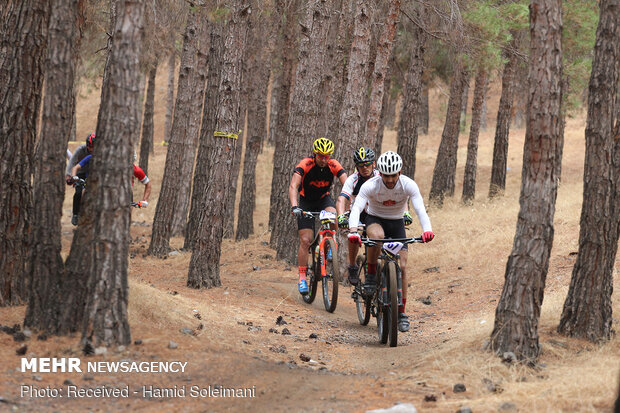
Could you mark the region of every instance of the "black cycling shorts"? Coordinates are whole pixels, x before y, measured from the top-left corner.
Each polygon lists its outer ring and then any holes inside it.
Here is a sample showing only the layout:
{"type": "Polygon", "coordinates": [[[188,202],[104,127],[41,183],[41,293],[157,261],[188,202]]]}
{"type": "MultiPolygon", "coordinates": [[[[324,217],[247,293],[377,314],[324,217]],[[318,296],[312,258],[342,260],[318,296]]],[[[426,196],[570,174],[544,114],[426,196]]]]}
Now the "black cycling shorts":
{"type": "MultiPolygon", "coordinates": [[[[299,207],[308,212],[319,212],[323,210],[328,207],[335,207],[334,201],[329,194],[318,200],[313,201],[309,201],[304,198],[300,196],[299,203],[299,207]]],[[[310,217],[303,216],[297,218],[298,226],[298,230],[305,229],[314,229],[314,218],[310,217]]]]}
{"type": "MultiPolygon", "coordinates": [[[[371,215],[367,215],[365,224],[367,229],[373,223],[379,224],[383,228],[384,234],[384,238],[405,238],[407,237],[405,229],[404,220],[402,219],[385,219],[371,215]]],[[[403,245],[403,249],[407,249],[407,245],[403,245]]]]}

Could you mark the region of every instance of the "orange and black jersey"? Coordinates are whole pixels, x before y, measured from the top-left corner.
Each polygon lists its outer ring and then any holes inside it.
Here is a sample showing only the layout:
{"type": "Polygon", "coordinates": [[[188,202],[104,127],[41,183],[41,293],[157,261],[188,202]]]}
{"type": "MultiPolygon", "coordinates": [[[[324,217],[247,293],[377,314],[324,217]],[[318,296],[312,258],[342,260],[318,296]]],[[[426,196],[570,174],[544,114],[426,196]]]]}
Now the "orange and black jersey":
{"type": "Polygon", "coordinates": [[[317,165],[314,158],[304,158],[299,163],[294,170],[294,173],[298,173],[302,178],[302,182],[299,191],[300,195],[306,199],[311,201],[320,199],[329,194],[329,190],[333,182],[334,177],[340,177],[345,171],[339,162],[333,159],[330,159],[327,166],[322,168],[317,165]]]}

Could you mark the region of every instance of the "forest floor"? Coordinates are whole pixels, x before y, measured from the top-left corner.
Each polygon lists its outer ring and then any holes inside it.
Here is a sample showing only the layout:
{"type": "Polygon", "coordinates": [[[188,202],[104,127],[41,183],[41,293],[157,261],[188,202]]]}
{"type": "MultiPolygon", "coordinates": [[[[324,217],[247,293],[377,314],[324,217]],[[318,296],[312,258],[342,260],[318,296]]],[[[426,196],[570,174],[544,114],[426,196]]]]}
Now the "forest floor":
{"type": "MultiPolygon", "coordinates": [[[[358,323],[350,287],[341,287],[336,313],[326,312],[319,296],[313,305],[304,304],[296,290],[296,268],[275,259],[275,252],[268,247],[267,223],[272,149],[267,147],[259,157],[254,236],[243,242],[223,241],[221,270],[222,288],[195,290],[185,287],[190,253],[181,251],[182,238],[172,239],[173,252],[164,260],[146,256],[167,147],[157,144],[149,173],[154,186],[151,208],[132,211],[129,313],[132,339],[142,343],[107,350],[105,354],[82,356],[78,337],[52,337],[39,341],[35,331],[25,343],[15,342],[11,335],[0,333],[0,411],[188,411],[362,411],[411,402],[419,411],[454,412],[466,405],[476,412],[501,411],[540,412],[610,411],[617,392],[620,351],[618,337],[599,345],[555,334],[576,256],[583,185],[584,117],[568,119],[561,184],[556,205],[555,235],[539,329],[543,352],[535,369],[519,364],[506,364],[483,347],[493,327],[494,311],[502,289],[506,260],[511,250],[518,209],[524,129],[512,129],[506,196],[490,203],[486,198],[491,164],[494,132],[491,127],[480,136],[478,194],[473,207],[460,205],[460,184],[442,209],[428,208],[436,238],[433,242],[410,249],[410,287],[407,308],[412,326],[410,332],[399,335],[398,347],[391,348],[378,344],[375,319],[365,328],[358,323]],[[17,348],[28,345],[25,357],[79,357],[83,361],[175,361],[188,362],[184,373],[22,373],[17,348]],[[254,389],[254,398],[191,397],[189,389],[219,386],[254,389]],[[67,385],[82,388],[108,387],[129,388],[129,397],[91,398],[67,397],[67,385]],[[150,397],[142,391],[147,386],[186,390],[186,397],[150,397]],[[32,388],[62,388],[65,397],[33,397],[20,391],[32,388]],[[465,392],[455,392],[454,384],[464,384],[465,392]],[[279,316],[287,323],[278,326],[279,316]],[[173,340],[178,348],[168,348],[173,340]]],[[[418,144],[416,180],[427,198],[442,127],[438,118],[418,144]]],[[[67,191],[62,222],[64,255],[68,255],[73,229],[69,221],[72,191],[67,191]]],[[[85,136],[96,120],[95,104],[83,105],[78,120],[78,136],[85,136]]],[[[0,325],[11,325],[23,322],[25,306],[0,309],[0,325]]],[[[457,181],[461,184],[468,135],[464,132],[460,138],[457,181]]],[[[395,149],[395,131],[387,131],[383,149],[395,149]]],[[[434,91],[434,114],[446,98],[434,91]]],[[[417,235],[420,231],[415,222],[408,234],[417,235]]],[[[137,183],[134,197],[140,197],[143,187],[137,183]]],[[[156,126],[162,123],[163,113],[157,113],[156,126]]],[[[161,128],[157,129],[156,141],[161,142],[161,128]]],[[[616,300],[614,314],[620,311],[616,300]]]]}

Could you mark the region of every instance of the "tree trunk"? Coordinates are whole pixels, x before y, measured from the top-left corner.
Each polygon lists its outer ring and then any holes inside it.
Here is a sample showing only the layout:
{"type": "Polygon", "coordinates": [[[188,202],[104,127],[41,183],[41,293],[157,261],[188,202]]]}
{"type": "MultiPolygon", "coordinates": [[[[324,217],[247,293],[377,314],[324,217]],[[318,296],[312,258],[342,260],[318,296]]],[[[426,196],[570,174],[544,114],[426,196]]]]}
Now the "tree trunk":
{"type": "Polygon", "coordinates": [[[298,24],[296,17],[299,5],[299,0],[293,0],[286,12],[286,22],[283,33],[276,48],[282,55],[282,68],[278,75],[280,79],[280,89],[278,93],[278,122],[274,130],[275,138],[275,148],[273,160],[274,170],[271,187],[270,198],[269,225],[272,229],[280,217],[286,196],[286,192],[290,171],[284,169],[283,165],[287,160],[285,151],[291,94],[293,85],[293,57],[298,54],[296,42],[298,24]]]}
{"type": "Polygon", "coordinates": [[[416,151],[418,134],[418,114],[421,106],[422,76],[423,71],[426,37],[422,29],[414,26],[412,34],[413,38],[410,45],[410,58],[409,67],[406,76],[399,119],[398,132],[398,146],[397,151],[403,159],[403,166],[402,173],[414,180],[415,172],[416,151]]]}
{"type": "Polygon", "coordinates": [[[194,177],[194,167],[200,132],[203,109],[208,68],[209,51],[213,26],[207,19],[201,19],[202,21],[198,28],[199,43],[196,58],[196,68],[192,77],[192,101],[188,110],[190,114],[187,134],[188,140],[183,150],[183,159],[181,165],[181,173],[177,187],[176,200],[172,219],[171,236],[179,236],[184,234],[186,229],[190,204],[192,180],[181,177],[194,177]]]}
{"type": "Polygon", "coordinates": [[[167,86],[166,109],[165,117],[164,134],[164,142],[169,142],[171,133],[171,128],[174,108],[175,76],[176,54],[173,52],[170,53],[168,64],[168,81],[167,86]]]}
{"type": "Polygon", "coordinates": [[[249,76],[247,80],[248,90],[247,138],[243,170],[241,196],[238,215],[236,237],[237,241],[247,239],[253,232],[254,221],[253,216],[255,207],[256,189],[255,175],[257,158],[261,148],[263,140],[267,133],[267,94],[269,75],[269,58],[272,53],[274,45],[271,40],[275,33],[270,27],[275,27],[275,22],[266,19],[264,15],[257,15],[252,18],[253,24],[248,50],[251,55],[247,59],[249,76]],[[265,38],[270,39],[265,43],[265,38]]]}
{"type": "Polygon", "coordinates": [[[445,195],[450,196],[454,195],[459,129],[459,123],[461,112],[462,97],[467,75],[462,66],[461,57],[457,57],[450,89],[450,94],[447,113],[441,141],[434,169],[429,200],[442,207],[445,195]]]}
{"type": "Polygon", "coordinates": [[[75,110],[75,95],[74,90],[81,38],[80,26],[83,19],[84,2],[80,0],[53,0],[52,4],[48,33],[47,67],[45,77],[45,88],[41,128],[41,138],[35,159],[34,194],[33,222],[30,246],[29,285],[29,298],[24,325],[55,334],[59,320],[59,311],[62,301],[59,288],[64,270],[64,265],[61,255],[61,227],[62,207],[65,191],[64,172],[67,142],[71,133],[75,110]]]}
{"type": "Polygon", "coordinates": [[[613,273],[618,244],[618,215],[614,208],[614,185],[620,177],[614,173],[613,161],[614,151],[614,120],[616,112],[615,101],[617,93],[620,32],[620,3],[616,0],[602,0],[600,6],[600,16],[589,88],[587,126],[585,131],[586,145],[583,200],[580,226],[579,251],[573,271],[569,290],[564,306],[558,332],[569,336],[585,338],[592,341],[607,340],[611,338],[612,330],[612,307],[613,273]]]}
{"type": "Polygon", "coordinates": [[[153,67],[150,68],[148,76],[148,85],[146,95],[146,100],[144,106],[144,110],[141,139],[139,165],[148,176],[148,166],[149,156],[153,151],[153,145],[154,125],[153,121],[154,109],[155,79],[157,71],[157,63],[155,63],[153,67]]]}
{"type": "Polygon", "coordinates": [[[463,91],[461,107],[460,124],[460,128],[461,130],[465,130],[467,120],[466,119],[468,99],[469,85],[469,78],[464,79],[464,87],[463,91]]]}
{"type": "Polygon", "coordinates": [[[132,141],[136,134],[139,122],[137,111],[138,96],[137,87],[139,69],[138,60],[142,43],[141,36],[144,13],[144,2],[140,0],[117,2],[117,19],[112,38],[112,46],[107,60],[98,119],[97,134],[100,138],[89,176],[87,198],[91,204],[93,227],[93,240],[91,244],[79,247],[92,250],[92,259],[89,266],[87,286],[87,300],[83,323],[82,340],[97,345],[129,345],[131,338],[127,315],[128,293],[128,282],[127,278],[131,213],[129,206],[131,201],[132,163],[132,141]]]}
{"type": "Polygon", "coordinates": [[[320,85],[325,58],[328,27],[328,2],[324,0],[313,0],[307,5],[305,18],[301,26],[302,32],[299,48],[299,58],[292,97],[290,104],[290,112],[286,136],[282,152],[283,156],[281,162],[274,162],[274,177],[280,177],[278,189],[281,195],[276,198],[272,206],[275,210],[273,225],[270,242],[277,252],[276,258],[286,260],[291,263],[296,262],[298,239],[295,222],[290,212],[290,205],[286,193],[292,172],[299,159],[311,149],[312,140],[316,138],[315,131],[320,115],[320,85]]]}
{"type": "Polygon", "coordinates": [[[418,113],[418,132],[424,135],[428,135],[429,125],[429,90],[428,83],[424,81],[424,77],[423,75],[421,98],[421,106],[418,113]]]}
{"type": "Polygon", "coordinates": [[[487,81],[487,86],[484,91],[483,94],[483,100],[481,110],[481,121],[480,128],[482,131],[486,131],[487,127],[487,99],[489,86],[487,81]]]}
{"type": "MultiPolygon", "coordinates": [[[[503,53],[504,58],[507,59],[502,76],[502,88],[497,117],[493,154],[493,158],[489,194],[489,198],[491,198],[502,195],[505,189],[509,132],[511,119],[511,114],[513,102],[514,77],[517,63],[517,57],[506,48],[503,53]]],[[[511,46],[516,48],[516,42],[512,41],[511,46]]]]}
{"type": "Polygon", "coordinates": [[[352,0],[340,0],[334,3],[334,9],[330,16],[326,62],[321,91],[321,121],[316,131],[316,136],[325,136],[331,139],[338,136],[339,111],[342,104],[346,82],[346,69],[352,29],[352,0]]]}
{"type": "MultiPolygon", "coordinates": [[[[191,117],[199,117],[200,109],[196,104],[194,97],[196,86],[193,80],[196,69],[196,54],[199,36],[198,24],[206,24],[200,20],[201,14],[198,9],[190,9],[187,17],[179,76],[176,106],[173,122],[162,183],[153,223],[151,242],[147,254],[162,257],[167,256],[169,249],[169,242],[172,230],[172,222],[175,210],[179,201],[178,195],[180,182],[187,180],[190,175],[182,175],[183,171],[186,151],[191,153],[197,129],[191,127],[191,117]]],[[[193,155],[191,163],[193,164],[193,155]]]]}
{"type": "Polygon", "coordinates": [[[372,12],[367,1],[357,0],[354,22],[354,30],[348,66],[347,84],[340,113],[339,134],[339,143],[336,154],[346,171],[353,168],[352,154],[356,148],[361,145],[360,139],[363,135],[365,124],[363,115],[367,92],[367,73],[369,72],[372,12]]]}
{"type": "Polygon", "coordinates": [[[239,174],[241,167],[241,162],[243,146],[247,140],[247,133],[243,130],[247,114],[247,94],[242,92],[242,96],[240,99],[239,122],[241,133],[240,132],[238,140],[229,174],[229,179],[230,185],[227,192],[228,194],[228,199],[226,204],[230,207],[224,210],[225,217],[223,223],[223,238],[234,238],[234,222],[236,207],[236,199],[239,174]]]}
{"type": "Polygon", "coordinates": [[[385,92],[383,96],[382,108],[377,131],[376,140],[374,145],[379,151],[382,146],[384,134],[384,130],[386,126],[386,121],[389,112],[392,98],[391,93],[393,69],[395,62],[393,54],[389,63],[384,85],[385,92]]]}
{"type": "Polygon", "coordinates": [[[487,74],[485,68],[479,68],[475,79],[474,98],[472,106],[472,120],[468,144],[467,157],[464,176],[462,199],[463,204],[472,204],[475,198],[475,193],[477,170],[477,160],[478,142],[482,113],[482,104],[484,100],[484,92],[486,88],[487,80],[487,74]]]}
{"type": "Polygon", "coordinates": [[[364,146],[375,148],[383,100],[385,77],[388,70],[388,63],[392,51],[400,10],[401,0],[391,0],[389,3],[389,8],[382,33],[379,38],[377,46],[377,53],[375,61],[374,68],[371,78],[371,87],[368,116],[367,117],[364,146]]]}
{"type": "Polygon", "coordinates": [[[249,9],[242,0],[233,0],[229,11],[222,61],[222,72],[219,87],[215,127],[215,141],[211,157],[210,174],[207,181],[207,192],[210,198],[208,202],[201,206],[195,243],[190,262],[187,285],[193,288],[209,288],[221,285],[219,269],[224,222],[222,212],[231,207],[227,205],[231,168],[234,158],[241,119],[240,106],[242,79],[242,63],[246,46],[248,13],[249,9]]]}
{"type": "Polygon", "coordinates": [[[513,352],[519,359],[534,363],[540,352],[538,336],[538,325],[554,232],[553,225],[557,187],[556,157],[559,151],[561,122],[562,78],[562,50],[561,45],[562,29],[561,0],[532,0],[530,6],[530,28],[531,44],[529,78],[528,119],[524,149],[520,207],[512,252],[506,265],[505,282],[501,297],[496,310],[495,324],[491,337],[492,348],[496,353],[513,352]]]}
{"type": "Polygon", "coordinates": [[[205,90],[202,121],[199,144],[192,183],[190,210],[184,244],[184,249],[193,249],[197,234],[200,212],[205,204],[211,201],[212,197],[207,191],[207,179],[211,172],[212,152],[215,142],[214,133],[219,90],[222,73],[223,45],[223,23],[218,21],[213,24],[208,59],[207,84],[205,90]]]}
{"type": "Polygon", "coordinates": [[[277,105],[278,101],[278,96],[282,87],[280,83],[281,77],[278,72],[282,70],[279,64],[275,64],[271,71],[270,80],[271,87],[269,107],[269,119],[268,134],[266,142],[268,145],[275,146],[276,136],[275,137],[279,113],[279,109],[277,105]]]}
{"type": "Polygon", "coordinates": [[[17,305],[26,299],[25,273],[28,257],[30,228],[32,208],[31,180],[33,151],[36,135],[36,124],[40,106],[47,37],[47,29],[50,11],[50,2],[46,0],[12,1],[4,6],[0,47],[0,130],[0,222],[0,306],[17,305]]]}

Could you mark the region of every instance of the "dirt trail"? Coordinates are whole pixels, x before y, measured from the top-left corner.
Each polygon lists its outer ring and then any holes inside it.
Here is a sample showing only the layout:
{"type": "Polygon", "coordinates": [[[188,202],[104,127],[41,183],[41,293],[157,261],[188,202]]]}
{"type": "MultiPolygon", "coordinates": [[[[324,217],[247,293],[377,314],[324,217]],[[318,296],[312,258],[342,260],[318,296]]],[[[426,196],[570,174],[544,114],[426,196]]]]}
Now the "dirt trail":
{"type": "MultiPolygon", "coordinates": [[[[417,358],[439,344],[437,337],[448,340],[451,332],[442,310],[436,303],[428,306],[412,299],[409,308],[413,329],[408,333],[399,335],[399,347],[391,348],[378,344],[375,318],[365,327],[359,325],[349,287],[341,286],[337,311],[333,315],[324,310],[321,296],[311,305],[304,304],[296,290],[295,275],[286,265],[273,259],[274,253],[256,237],[245,244],[245,261],[230,253],[225,254],[222,269],[224,287],[206,291],[191,290],[184,287],[186,263],[191,255],[184,251],[163,261],[142,255],[145,239],[139,239],[147,228],[133,226],[132,231],[137,242],[132,245],[130,314],[133,340],[142,340],[142,344],[129,346],[125,349],[111,349],[103,356],[82,356],[77,338],[52,337],[45,341],[36,340],[36,332],[27,342],[29,357],[81,357],[83,362],[100,360],[163,361],[188,361],[187,372],[180,374],[167,373],[146,375],[135,374],[23,373],[18,370],[20,359],[14,352],[20,345],[8,334],[0,334],[0,360],[3,366],[0,394],[12,411],[82,411],[114,411],[128,407],[138,410],[196,411],[201,410],[264,411],[269,410],[348,411],[391,406],[397,402],[411,402],[421,408],[423,395],[434,390],[425,385],[417,368],[417,358]],[[127,398],[90,399],[20,397],[21,384],[32,385],[38,388],[64,388],[67,379],[79,387],[124,386],[139,392],[127,398]],[[241,399],[176,397],[148,398],[141,393],[142,386],[188,388],[193,385],[204,387],[217,385],[255,388],[255,399],[241,399]],[[177,349],[167,349],[170,339],[179,344],[177,349]],[[311,358],[309,362],[300,360],[301,353],[311,358]],[[279,315],[287,324],[276,325],[279,315]],[[179,332],[184,328],[192,334],[179,332]],[[313,332],[318,338],[308,338],[313,332]],[[291,333],[283,336],[284,329],[291,333]]],[[[3,325],[11,325],[22,322],[24,307],[0,310],[3,325]]],[[[225,248],[236,249],[235,244],[229,242],[225,248]]]]}

